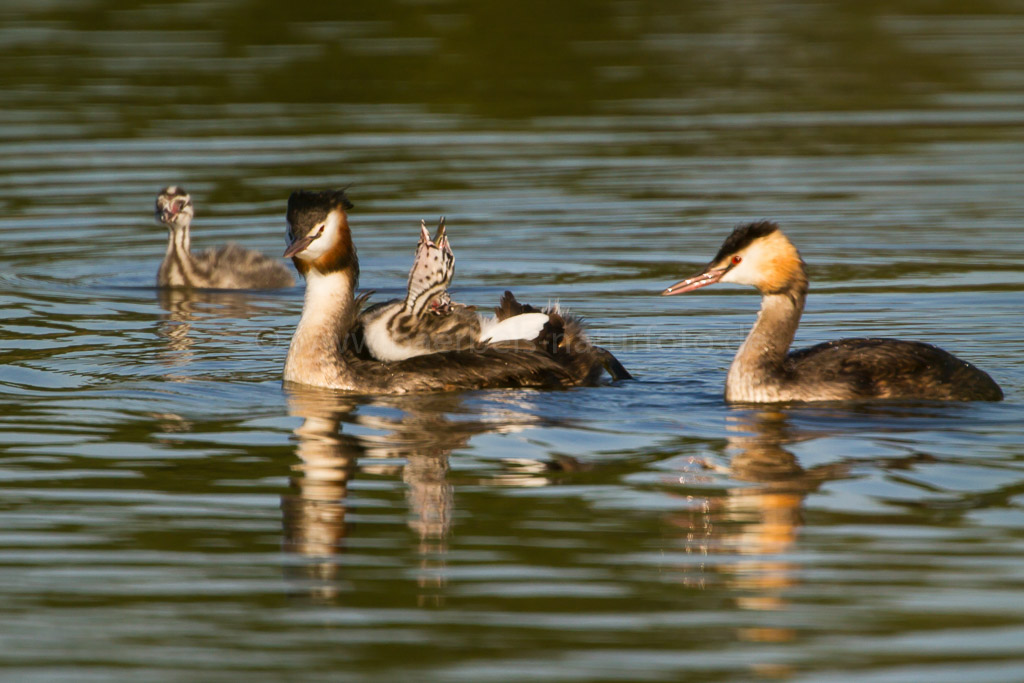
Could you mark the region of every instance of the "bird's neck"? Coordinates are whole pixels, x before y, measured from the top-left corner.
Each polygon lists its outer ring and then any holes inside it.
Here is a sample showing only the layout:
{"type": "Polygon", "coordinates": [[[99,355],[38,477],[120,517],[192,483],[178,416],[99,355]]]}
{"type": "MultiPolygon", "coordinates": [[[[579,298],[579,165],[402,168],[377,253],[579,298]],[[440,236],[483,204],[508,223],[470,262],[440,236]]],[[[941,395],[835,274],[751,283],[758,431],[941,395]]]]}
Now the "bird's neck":
{"type": "Polygon", "coordinates": [[[797,330],[806,299],[807,285],[804,278],[785,290],[763,294],[761,306],[756,321],[732,362],[726,382],[726,399],[733,401],[760,401],[783,400],[780,388],[782,367],[797,330]]]}
{"type": "Polygon", "coordinates": [[[158,274],[158,284],[162,286],[187,287],[200,287],[207,286],[204,274],[198,272],[197,265],[190,251],[190,234],[189,225],[170,228],[166,253],[158,274]]]}
{"type": "Polygon", "coordinates": [[[168,252],[174,251],[178,253],[190,254],[190,225],[186,224],[179,227],[174,227],[169,230],[169,235],[168,252]]]}
{"type": "Polygon", "coordinates": [[[355,274],[351,269],[339,270],[325,274],[314,268],[306,273],[307,281],[303,311],[291,342],[285,366],[284,380],[305,384],[345,389],[355,389],[349,369],[343,357],[343,343],[355,320],[355,304],[353,294],[356,286],[355,274]]]}
{"type": "Polygon", "coordinates": [[[403,303],[403,312],[415,318],[419,318],[426,310],[431,301],[443,294],[446,290],[446,286],[444,282],[435,282],[423,287],[418,287],[410,282],[406,297],[403,303]]]}

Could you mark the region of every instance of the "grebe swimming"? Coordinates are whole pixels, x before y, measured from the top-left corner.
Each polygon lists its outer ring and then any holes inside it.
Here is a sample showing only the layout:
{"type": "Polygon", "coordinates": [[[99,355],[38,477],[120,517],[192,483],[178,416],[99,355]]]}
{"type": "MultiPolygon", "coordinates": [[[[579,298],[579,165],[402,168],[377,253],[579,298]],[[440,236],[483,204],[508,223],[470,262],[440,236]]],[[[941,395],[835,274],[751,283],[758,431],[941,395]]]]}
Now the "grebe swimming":
{"type": "Polygon", "coordinates": [[[941,349],[926,343],[887,339],[865,338],[834,340],[805,349],[789,352],[805,303],[809,282],[800,254],[774,222],[764,221],[736,227],[702,273],[677,283],[663,291],[663,295],[683,294],[723,281],[751,285],[761,291],[762,303],[756,322],[734,358],[726,379],[725,400],[756,403],[799,401],[885,399],[1002,400],[1003,392],[987,373],[941,349]]]}
{"type": "Polygon", "coordinates": [[[295,284],[294,278],[282,262],[231,243],[217,249],[209,249],[194,255],[190,250],[190,224],[195,213],[190,195],[180,186],[168,186],[156,198],[156,219],[168,228],[169,235],[166,253],[157,275],[157,286],[162,287],[225,289],[268,289],[289,287],[295,284]]]}
{"type": "MultiPolygon", "coordinates": [[[[493,343],[478,349],[432,353],[387,363],[362,356],[346,338],[356,325],[358,305],[353,295],[360,270],[345,211],[352,207],[343,191],[296,191],[290,196],[287,209],[288,247],[284,255],[291,258],[307,283],[303,311],[289,348],[284,371],[285,381],[363,393],[392,394],[506,387],[565,387],[595,382],[606,369],[614,379],[628,379],[630,375],[608,351],[589,344],[578,321],[554,311],[546,313],[548,321],[543,334],[534,340],[493,343]]],[[[527,311],[509,295],[503,302],[507,318],[527,311]]]]}

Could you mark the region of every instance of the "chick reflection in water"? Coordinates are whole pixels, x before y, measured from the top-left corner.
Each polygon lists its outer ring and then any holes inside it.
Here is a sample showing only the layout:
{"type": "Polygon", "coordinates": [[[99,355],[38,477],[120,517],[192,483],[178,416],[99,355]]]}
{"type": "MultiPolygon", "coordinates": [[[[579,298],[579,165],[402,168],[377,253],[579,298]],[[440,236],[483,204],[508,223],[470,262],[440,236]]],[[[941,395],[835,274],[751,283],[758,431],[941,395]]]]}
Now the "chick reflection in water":
{"type": "MultiPolygon", "coordinates": [[[[249,320],[266,309],[249,294],[234,292],[171,288],[162,288],[157,290],[158,303],[166,312],[157,328],[157,333],[167,341],[161,352],[166,364],[173,366],[184,366],[195,359],[192,348],[195,343],[193,325],[203,319],[230,319],[249,320]]],[[[238,332],[230,326],[212,324],[202,331],[204,335],[238,336],[238,332]]]]}
{"type": "Polygon", "coordinates": [[[347,517],[349,487],[356,475],[399,477],[406,486],[405,497],[409,512],[406,524],[416,537],[417,575],[417,602],[422,605],[440,605],[443,597],[445,558],[454,509],[454,490],[448,479],[449,457],[453,450],[465,446],[475,434],[505,429],[535,419],[521,414],[514,418],[502,417],[501,421],[449,419],[448,414],[464,412],[460,395],[453,394],[407,397],[356,397],[322,389],[298,385],[287,387],[290,414],[305,419],[296,431],[298,463],[292,466],[295,473],[290,479],[291,493],[282,497],[284,550],[304,557],[303,578],[313,580],[312,595],[318,600],[333,601],[339,597],[339,553],[343,553],[351,525],[347,517]],[[345,433],[345,425],[364,433],[345,433]]]}

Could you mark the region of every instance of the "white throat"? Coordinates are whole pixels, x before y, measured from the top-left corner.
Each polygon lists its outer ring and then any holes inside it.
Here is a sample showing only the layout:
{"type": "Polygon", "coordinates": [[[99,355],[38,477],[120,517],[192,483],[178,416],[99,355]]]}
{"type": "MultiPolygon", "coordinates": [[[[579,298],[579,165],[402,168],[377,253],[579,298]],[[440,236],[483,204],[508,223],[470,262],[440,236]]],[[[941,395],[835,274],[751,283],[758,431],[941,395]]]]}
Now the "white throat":
{"type": "Polygon", "coordinates": [[[307,281],[303,311],[291,343],[285,365],[284,380],[322,386],[337,386],[343,373],[341,349],[341,342],[352,326],[354,317],[353,282],[352,274],[348,272],[333,272],[325,275],[312,268],[307,274],[307,281]]]}
{"type": "Polygon", "coordinates": [[[344,271],[337,271],[326,274],[321,273],[315,269],[310,269],[306,276],[307,282],[304,301],[303,318],[312,315],[320,318],[327,317],[349,307],[354,297],[351,275],[344,271]]]}

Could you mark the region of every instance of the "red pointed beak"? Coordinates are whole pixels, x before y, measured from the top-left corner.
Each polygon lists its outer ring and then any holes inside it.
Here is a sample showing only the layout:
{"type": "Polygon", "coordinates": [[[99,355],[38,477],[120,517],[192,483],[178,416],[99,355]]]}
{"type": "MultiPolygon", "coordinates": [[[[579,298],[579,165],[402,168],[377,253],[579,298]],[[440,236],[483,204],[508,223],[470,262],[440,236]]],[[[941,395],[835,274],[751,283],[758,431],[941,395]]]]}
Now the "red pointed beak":
{"type": "Polygon", "coordinates": [[[702,273],[693,277],[678,282],[669,287],[662,292],[662,296],[667,296],[685,293],[689,292],[714,284],[720,280],[728,270],[726,269],[708,269],[702,273]]]}

